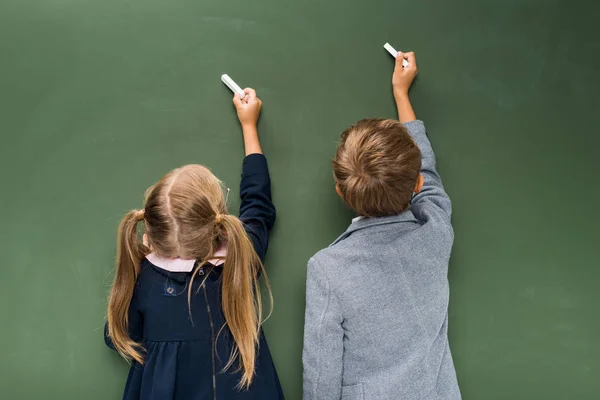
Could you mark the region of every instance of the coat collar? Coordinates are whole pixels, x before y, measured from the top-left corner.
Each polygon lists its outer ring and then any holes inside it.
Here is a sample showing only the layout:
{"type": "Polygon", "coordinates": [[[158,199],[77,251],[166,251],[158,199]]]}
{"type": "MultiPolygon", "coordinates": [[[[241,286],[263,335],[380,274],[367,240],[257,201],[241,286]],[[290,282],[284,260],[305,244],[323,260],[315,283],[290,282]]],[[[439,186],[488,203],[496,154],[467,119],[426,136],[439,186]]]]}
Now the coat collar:
{"type": "Polygon", "coordinates": [[[391,216],[370,218],[362,217],[354,218],[351,224],[346,231],[335,240],[331,245],[332,246],[347,238],[349,236],[354,232],[364,229],[376,226],[399,223],[410,222],[418,222],[418,221],[410,209],[400,214],[391,216]]]}

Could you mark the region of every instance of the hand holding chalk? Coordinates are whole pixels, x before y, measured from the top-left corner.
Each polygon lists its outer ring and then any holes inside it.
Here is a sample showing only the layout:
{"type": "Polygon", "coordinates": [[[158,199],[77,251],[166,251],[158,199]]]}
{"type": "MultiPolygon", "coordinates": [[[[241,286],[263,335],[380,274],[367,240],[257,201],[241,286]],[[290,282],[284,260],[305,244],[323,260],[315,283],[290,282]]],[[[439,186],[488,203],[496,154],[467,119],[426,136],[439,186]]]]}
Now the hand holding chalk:
{"type": "Polygon", "coordinates": [[[247,127],[256,127],[259,117],[262,105],[262,101],[258,98],[254,89],[247,88],[242,91],[245,97],[241,98],[239,93],[235,93],[233,100],[238,116],[242,128],[247,127]]]}
{"type": "Polygon", "coordinates": [[[408,91],[418,72],[418,70],[415,56],[413,52],[403,53],[401,57],[396,58],[395,68],[393,74],[392,81],[394,96],[399,96],[408,95],[408,91]],[[409,61],[405,67],[403,61],[409,61]]]}
{"type": "Polygon", "coordinates": [[[235,83],[227,74],[223,74],[221,77],[222,82],[225,83],[234,94],[239,94],[240,98],[244,98],[245,94],[243,90],[240,87],[240,86],[235,83]]]}
{"type": "MultiPolygon", "coordinates": [[[[398,53],[389,43],[385,43],[383,47],[395,58],[397,58],[398,53]]],[[[408,65],[408,61],[407,60],[403,58],[402,62],[402,66],[405,67],[409,66],[408,65]]]]}

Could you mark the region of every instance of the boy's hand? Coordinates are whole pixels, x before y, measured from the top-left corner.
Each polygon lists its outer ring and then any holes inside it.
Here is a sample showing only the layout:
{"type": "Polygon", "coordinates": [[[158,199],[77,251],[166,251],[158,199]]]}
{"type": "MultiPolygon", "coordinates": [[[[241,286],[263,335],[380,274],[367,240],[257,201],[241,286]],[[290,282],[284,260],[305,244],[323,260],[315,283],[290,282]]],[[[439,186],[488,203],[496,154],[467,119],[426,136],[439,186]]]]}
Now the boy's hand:
{"type": "Polygon", "coordinates": [[[235,106],[240,123],[244,129],[244,127],[256,127],[259,117],[262,105],[262,101],[257,97],[254,89],[246,88],[244,90],[245,95],[243,99],[237,94],[234,95],[233,102],[235,106]]]}
{"type": "Polygon", "coordinates": [[[394,95],[397,99],[400,96],[407,96],[410,87],[414,79],[418,73],[418,70],[415,57],[414,52],[405,53],[399,52],[398,51],[392,81],[394,95]],[[405,58],[409,64],[404,68],[402,64],[405,58]]]}

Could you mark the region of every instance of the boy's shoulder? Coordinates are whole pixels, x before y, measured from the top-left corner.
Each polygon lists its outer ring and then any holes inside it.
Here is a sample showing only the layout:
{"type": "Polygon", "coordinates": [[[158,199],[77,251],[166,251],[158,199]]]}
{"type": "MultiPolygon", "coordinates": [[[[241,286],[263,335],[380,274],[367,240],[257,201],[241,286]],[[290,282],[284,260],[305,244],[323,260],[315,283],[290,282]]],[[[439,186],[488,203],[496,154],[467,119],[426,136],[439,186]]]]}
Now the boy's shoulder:
{"type": "Polygon", "coordinates": [[[346,280],[357,280],[365,272],[365,268],[370,262],[374,261],[370,241],[361,234],[351,234],[340,239],[329,246],[317,252],[308,262],[308,269],[314,273],[325,276],[330,282],[334,282],[338,285],[343,285],[346,280]]]}
{"type": "Polygon", "coordinates": [[[315,279],[321,282],[334,292],[344,292],[344,290],[353,279],[357,281],[360,277],[356,263],[349,262],[348,255],[342,249],[343,246],[333,245],[317,252],[314,256],[309,259],[307,267],[307,274],[311,279],[315,279]]]}
{"type": "Polygon", "coordinates": [[[332,245],[332,246],[322,249],[310,258],[308,262],[308,268],[317,268],[322,269],[327,267],[327,270],[331,270],[335,268],[344,256],[344,253],[339,251],[341,246],[332,245]]]}
{"type": "Polygon", "coordinates": [[[333,281],[338,282],[357,279],[374,269],[383,272],[400,268],[420,268],[421,262],[423,258],[431,260],[433,264],[444,264],[449,256],[453,241],[453,234],[451,226],[434,218],[423,220],[414,215],[412,210],[397,216],[355,220],[345,233],[340,236],[332,245],[319,251],[309,260],[308,268],[318,273],[323,274],[333,281]]]}

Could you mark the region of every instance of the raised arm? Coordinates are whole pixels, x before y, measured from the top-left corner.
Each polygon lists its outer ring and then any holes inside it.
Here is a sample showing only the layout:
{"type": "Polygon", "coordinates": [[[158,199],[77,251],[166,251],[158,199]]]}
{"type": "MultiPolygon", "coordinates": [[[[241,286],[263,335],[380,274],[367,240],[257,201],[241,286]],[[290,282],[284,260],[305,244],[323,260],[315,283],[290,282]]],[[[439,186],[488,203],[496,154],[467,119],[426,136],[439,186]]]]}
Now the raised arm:
{"type": "Polygon", "coordinates": [[[242,129],[244,140],[246,158],[244,159],[240,187],[241,204],[240,209],[240,217],[254,245],[255,251],[263,261],[267,250],[269,233],[275,222],[276,212],[271,197],[271,186],[269,172],[266,159],[262,153],[257,128],[257,124],[262,104],[261,100],[256,96],[254,89],[247,88],[243,90],[246,94],[242,100],[236,93],[233,100],[242,129]]]}
{"type": "Polygon", "coordinates": [[[441,178],[436,169],[436,161],[434,152],[426,133],[425,127],[422,121],[417,120],[409,98],[409,89],[418,72],[415,55],[411,52],[407,53],[398,52],[392,82],[393,90],[397,108],[399,121],[403,123],[419,147],[422,155],[422,162],[421,173],[423,177],[423,185],[421,191],[413,197],[412,206],[421,206],[432,205],[441,217],[449,223],[451,215],[451,202],[443,186],[441,178]],[[403,67],[401,62],[406,59],[408,63],[407,67],[403,67]]]}
{"type": "Polygon", "coordinates": [[[244,139],[245,151],[246,156],[253,154],[262,154],[257,128],[257,124],[262,106],[262,101],[258,98],[254,89],[246,88],[244,90],[245,95],[243,99],[236,93],[233,98],[233,102],[236,109],[242,130],[244,139]]]}

